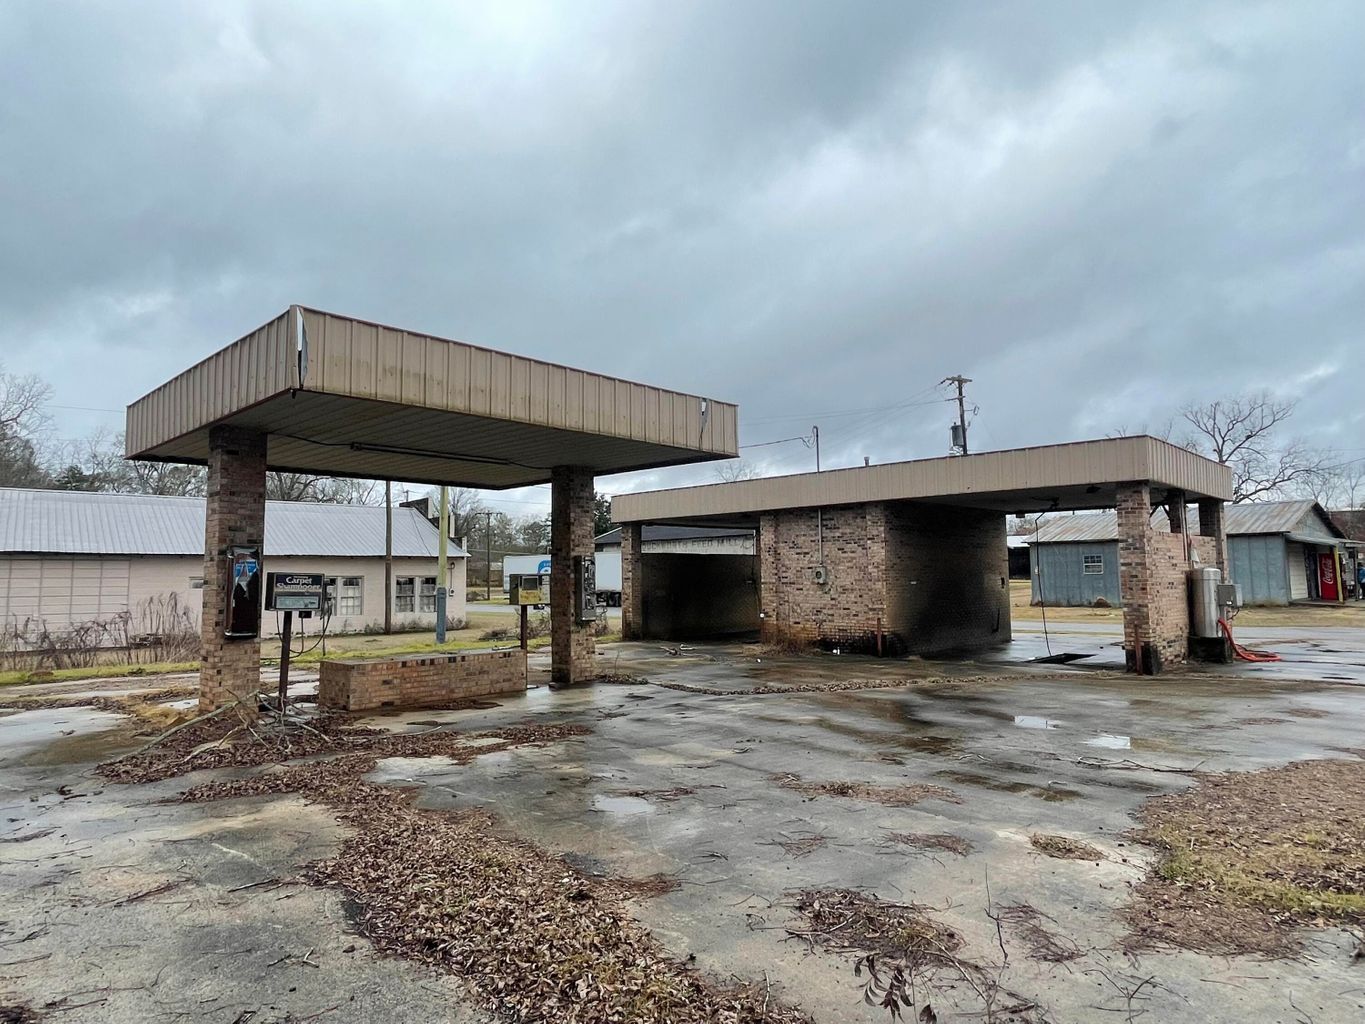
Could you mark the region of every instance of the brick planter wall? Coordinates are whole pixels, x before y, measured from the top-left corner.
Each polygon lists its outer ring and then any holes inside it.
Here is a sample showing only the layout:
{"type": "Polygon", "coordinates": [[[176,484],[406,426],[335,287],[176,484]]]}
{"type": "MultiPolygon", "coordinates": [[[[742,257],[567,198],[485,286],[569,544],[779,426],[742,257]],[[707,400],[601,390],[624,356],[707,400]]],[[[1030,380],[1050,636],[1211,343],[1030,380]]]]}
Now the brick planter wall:
{"type": "Polygon", "coordinates": [[[519,650],[509,650],[352,661],[323,661],[320,666],[319,705],[324,708],[358,711],[386,708],[413,708],[477,697],[526,691],[526,654],[519,650]]]}

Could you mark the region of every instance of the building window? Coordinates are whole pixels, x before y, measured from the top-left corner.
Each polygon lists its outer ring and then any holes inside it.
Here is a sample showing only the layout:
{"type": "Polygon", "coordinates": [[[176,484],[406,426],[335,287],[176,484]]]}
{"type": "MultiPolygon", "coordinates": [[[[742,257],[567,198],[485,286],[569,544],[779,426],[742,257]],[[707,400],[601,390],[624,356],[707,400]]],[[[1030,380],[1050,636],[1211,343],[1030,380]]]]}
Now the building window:
{"type": "Polygon", "coordinates": [[[332,577],[325,580],[333,604],[333,613],[345,617],[363,615],[363,577],[349,576],[340,578],[332,577]]]}
{"type": "Polygon", "coordinates": [[[1086,575],[1102,575],[1104,571],[1103,556],[1099,554],[1083,555],[1083,573],[1086,575]]]}
{"type": "Polygon", "coordinates": [[[395,581],[395,601],[394,608],[396,612],[406,612],[410,613],[415,611],[415,577],[398,577],[395,581]]]}
{"type": "Polygon", "coordinates": [[[433,577],[423,577],[421,583],[420,602],[419,611],[424,612],[434,613],[437,609],[436,603],[437,579],[433,577]]]}
{"type": "Polygon", "coordinates": [[[192,590],[203,590],[205,586],[203,577],[191,577],[189,580],[189,588],[192,590]]]}

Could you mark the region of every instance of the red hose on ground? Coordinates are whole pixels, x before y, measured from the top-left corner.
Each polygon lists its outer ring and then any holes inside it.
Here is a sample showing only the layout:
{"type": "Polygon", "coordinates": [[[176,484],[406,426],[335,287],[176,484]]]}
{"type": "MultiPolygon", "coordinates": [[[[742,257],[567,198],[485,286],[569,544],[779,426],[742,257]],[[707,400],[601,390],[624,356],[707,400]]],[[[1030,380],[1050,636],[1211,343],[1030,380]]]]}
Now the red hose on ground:
{"type": "Polygon", "coordinates": [[[1236,657],[1242,660],[1250,662],[1277,662],[1282,660],[1280,655],[1270,652],[1245,648],[1238,644],[1233,638],[1229,624],[1225,619],[1219,618],[1218,624],[1232,648],[1236,657]]]}

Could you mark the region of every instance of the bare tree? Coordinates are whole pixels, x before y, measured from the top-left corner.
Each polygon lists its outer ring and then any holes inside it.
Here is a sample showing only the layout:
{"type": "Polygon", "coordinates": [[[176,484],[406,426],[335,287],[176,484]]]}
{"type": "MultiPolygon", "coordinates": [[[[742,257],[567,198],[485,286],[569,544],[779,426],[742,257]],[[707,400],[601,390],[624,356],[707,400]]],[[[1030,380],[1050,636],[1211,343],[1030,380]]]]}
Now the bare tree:
{"type": "MultiPolygon", "coordinates": [[[[484,526],[484,517],[487,509],[481,492],[475,489],[462,487],[450,487],[448,493],[448,512],[452,536],[456,538],[470,538],[484,526]]],[[[439,488],[432,488],[427,495],[433,517],[438,513],[440,492],[439,488]]]]}
{"type": "Polygon", "coordinates": [[[162,495],[199,496],[204,494],[206,475],[205,467],[172,463],[127,460],[124,456],[124,439],[121,433],[97,431],[90,436],[65,447],[61,456],[66,464],[61,470],[54,470],[52,485],[62,489],[162,495]]]}
{"type": "Polygon", "coordinates": [[[1106,438],[1118,438],[1136,436],[1152,436],[1165,441],[1172,441],[1175,430],[1175,423],[1173,418],[1168,417],[1164,422],[1153,425],[1145,423],[1139,425],[1135,428],[1130,428],[1128,424],[1122,424],[1106,433],[1106,438]]]}
{"type": "Polygon", "coordinates": [[[382,492],[377,481],[348,479],[289,472],[272,472],[267,475],[266,496],[269,500],[303,501],[336,504],[356,504],[367,505],[382,504],[382,492]]]}
{"type": "Polygon", "coordinates": [[[1293,414],[1296,405],[1295,401],[1277,399],[1267,391],[1217,400],[1204,405],[1188,405],[1180,412],[1193,431],[1185,446],[1232,468],[1234,502],[1276,497],[1289,493],[1309,490],[1316,479],[1330,468],[1331,460],[1326,454],[1297,440],[1280,443],[1275,434],[1293,414]]]}
{"type": "Polygon", "coordinates": [[[44,408],[51,395],[51,387],[40,378],[32,374],[22,376],[5,372],[0,363],[0,431],[32,437],[47,425],[48,418],[44,408]]]}
{"type": "Polygon", "coordinates": [[[1325,509],[1352,510],[1365,506],[1365,459],[1344,459],[1320,473],[1311,486],[1310,493],[1325,509]]]}
{"type": "Polygon", "coordinates": [[[719,481],[729,483],[759,478],[762,474],[757,467],[747,463],[740,459],[715,464],[714,473],[719,481]]]}
{"type": "Polygon", "coordinates": [[[49,481],[40,450],[40,439],[50,423],[44,407],[51,395],[51,386],[35,375],[19,375],[6,373],[0,365],[0,486],[42,486],[49,481]]]}

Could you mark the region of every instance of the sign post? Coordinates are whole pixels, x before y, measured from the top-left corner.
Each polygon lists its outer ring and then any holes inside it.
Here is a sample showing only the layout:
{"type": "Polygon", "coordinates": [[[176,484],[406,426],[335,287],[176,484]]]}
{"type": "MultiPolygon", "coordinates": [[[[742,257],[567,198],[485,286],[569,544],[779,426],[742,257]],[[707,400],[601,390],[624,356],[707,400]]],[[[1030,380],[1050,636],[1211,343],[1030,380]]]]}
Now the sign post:
{"type": "Polygon", "coordinates": [[[509,578],[509,603],[519,606],[520,624],[520,646],[523,651],[528,650],[528,611],[531,606],[539,606],[548,603],[549,574],[511,574],[509,578]]]}
{"type": "Polygon", "coordinates": [[[324,610],[326,595],[326,578],[321,574],[299,573],[266,573],[265,606],[267,610],[284,611],[281,633],[281,650],[278,692],[279,715],[283,721],[286,707],[292,636],[293,614],[298,611],[305,617],[324,610]]]}

